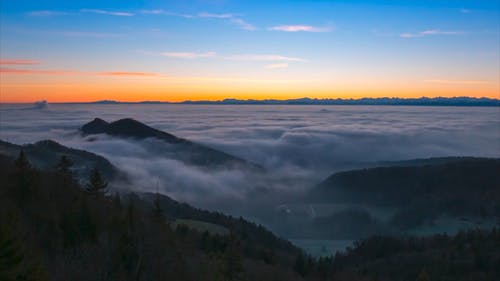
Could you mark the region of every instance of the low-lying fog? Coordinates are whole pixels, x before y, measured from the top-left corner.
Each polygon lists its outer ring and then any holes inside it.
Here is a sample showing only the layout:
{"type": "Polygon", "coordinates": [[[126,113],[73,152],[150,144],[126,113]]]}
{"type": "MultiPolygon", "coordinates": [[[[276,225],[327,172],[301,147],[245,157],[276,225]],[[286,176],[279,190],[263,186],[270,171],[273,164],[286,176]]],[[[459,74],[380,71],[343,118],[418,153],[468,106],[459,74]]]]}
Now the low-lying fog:
{"type": "Polygon", "coordinates": [[[161,192],[199,207],[219,210],[236,215],[242,215],[277,229],[281,229],[273,224],[272,213],[287,204],[294,192],[306,189],[318,183],[335,171],[363,167],[372,162],[448,156],[473,156],[500,157],[500,108],[454,107],[358,106],[337,106],[203,105],[79,105],[49,104],[46,108],[27,105],[3,105],[0,111],[0,139],[17,144],[30,143],[49,138],[67,146],[91,151],[107,158],[115,165],[130,175],[134,182],[130,189],[155,192],[158,183],[161,192]],[[137,141],[118,139],[102,135],[90,141],[79,134],[78,128],[97,116],[109,122],[124,118],[133,118],[155,128],[223,151],[261,165],[270,172],[265,175],[256,176],[237,170],[206,171],[163,156],[155,150],[156,140],[137,141]]]}

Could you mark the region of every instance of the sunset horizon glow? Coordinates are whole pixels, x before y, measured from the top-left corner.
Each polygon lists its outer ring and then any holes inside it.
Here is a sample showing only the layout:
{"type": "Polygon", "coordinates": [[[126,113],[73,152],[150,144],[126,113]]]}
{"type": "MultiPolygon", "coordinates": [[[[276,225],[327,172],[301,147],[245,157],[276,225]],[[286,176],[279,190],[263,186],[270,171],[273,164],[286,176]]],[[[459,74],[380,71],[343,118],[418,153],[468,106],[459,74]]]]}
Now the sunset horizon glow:
{"type": "Polygon", "coordinates": [[[171,102],[233,99],[276,99],[281,100],[301,98],[336,99],[395,97],[399,98],[450,97],[500,98],[500,57],[499,4],[492,1],[394,1],[390,4],[386,1],[272,1],[265,3],[250,1],[131,1],[109,2],[93,1],[68,3],[52,1],[2,2],[0,22],[0,103],[26,103],[42,100],[50,102],[89,102],[101,100],[115,100],[124,102],[155,101],[171,102]]]}

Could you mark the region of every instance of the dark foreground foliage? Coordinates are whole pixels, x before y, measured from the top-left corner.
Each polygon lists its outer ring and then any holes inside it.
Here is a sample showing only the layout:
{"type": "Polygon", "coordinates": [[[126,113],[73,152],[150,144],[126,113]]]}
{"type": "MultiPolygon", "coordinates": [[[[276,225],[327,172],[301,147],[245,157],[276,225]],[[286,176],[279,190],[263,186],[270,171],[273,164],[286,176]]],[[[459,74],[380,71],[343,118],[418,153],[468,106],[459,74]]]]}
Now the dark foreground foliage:
{"type": "Polygon", "coordinates": [[[373,237],[359,242],[352,248],[333,257],[315,260],[263,228],[247,221],[196,209],[159,196],[119,196],[109,194],[98,170],[94,170],[86,184],[79,184],[71,172],[71,160],[63,157],[58,165],[51,170],[36,170],[22,152],[16,160],[0,156],[0,280],[222,280],[468,280],[498,280],[500,273],[500,231],[469,231],[453,236],[438,235],[426,238],[407,238],[373,237]],[[180,218],[196,219],[223,226],[230,230],[228,236],[201,232],[182,226],[173,227],[172,221],[180,218]]]}
{"type": "Polygon", "coordinates": [[[300,276],[294,272],[292,266],[297,249],[291,245],[279,254],[274,254],[271,246],[269,252],[251,256],[244,253],[257,253],[261,245],[248,243],[236,230],[225,236],[197,232],[186,227],[172,227],[158,204],[151,204],[148,210],[142,207],[145,203],[136,196],[119,197],[106,195],[105,184],[95,170],[91,175],[88,184],[84,186],[77,182],[68,167],[71,163],[65,158],[61,159],[61,164],[48,171],[35,170],[23,154],[16,161],[0,156],[0,280],[192,280],[301,280],[300,276]]]}

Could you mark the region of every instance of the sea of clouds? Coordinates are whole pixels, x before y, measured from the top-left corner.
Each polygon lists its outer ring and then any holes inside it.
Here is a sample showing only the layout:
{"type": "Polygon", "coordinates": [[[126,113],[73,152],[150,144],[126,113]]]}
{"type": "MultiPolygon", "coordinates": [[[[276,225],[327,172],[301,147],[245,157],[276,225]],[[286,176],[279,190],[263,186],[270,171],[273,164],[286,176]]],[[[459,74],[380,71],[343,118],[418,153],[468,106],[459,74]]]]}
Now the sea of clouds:
{"type": "Polygon", "coordinates": [[[105,105],[51,104],[47,106],[11,105],[2,104],[0,108],[0,139],[18,144],[30,143],[45,139],[55,140],[66,146],[87,150],[104,156],[133,179],[134,184],[126,188],[154,192],[158,185],[161,192],[180,200],[189,202],[198,206],[244,214],[246,206],[240,202],[261,193],[260,203],[269,200],[276,205],[286,202],[288,192],[306,189],[316,184],[335,171],[363,167],[377,161],[392,161],[431,157],[464,156],[500,157],[500,108],[486,107],[349,106],[255,105],[105,105]],[[269,171],[264,175],[256,175],[243,171],[226,169],[207,171],[170,158],[154,148],[166,146],[156,140],[139,141],[113,138],[105,135],[98,136],[91,141],[79,134],[78,129],[96,116],[110,122],[123,118],[133,118],[155,128],[229,153],[265,167],[269,171]]]}

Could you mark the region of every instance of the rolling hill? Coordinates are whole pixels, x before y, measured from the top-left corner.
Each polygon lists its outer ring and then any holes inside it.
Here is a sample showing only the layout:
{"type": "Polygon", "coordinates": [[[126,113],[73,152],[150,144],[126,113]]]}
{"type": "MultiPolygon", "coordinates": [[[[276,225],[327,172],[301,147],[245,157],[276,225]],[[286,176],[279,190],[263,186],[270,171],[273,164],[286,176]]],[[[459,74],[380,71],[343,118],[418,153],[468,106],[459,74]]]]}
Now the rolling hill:
{"type": "Polygon", "coordinates": [[[100,134],[106,134],[115,137],[137,140],[153,139],[163,141],[163,146],[156,142],[154,148],[149,148],[154,150],[156,155],[179,160],[187,164],[205,168],[231,168],[262,172],[264,169],[260,166],[224,152],[199,144],[193,142],[153,128],[133,119],[128,118],[109,123],[96,117],[94,120],[84,125],[79,129],[84,136],[100,134]]]}

